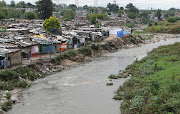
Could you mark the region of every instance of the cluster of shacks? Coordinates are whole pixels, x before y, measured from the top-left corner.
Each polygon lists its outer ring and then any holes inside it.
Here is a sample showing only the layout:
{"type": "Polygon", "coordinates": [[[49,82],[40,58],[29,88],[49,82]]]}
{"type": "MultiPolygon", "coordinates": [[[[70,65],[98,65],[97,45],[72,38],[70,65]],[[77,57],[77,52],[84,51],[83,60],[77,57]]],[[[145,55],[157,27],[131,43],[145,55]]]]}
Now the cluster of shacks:
{"type": "Polygon", "coordinates": [[[102,40],[109,35],[109,32],[100,28],[85,28],[79,27],[78,29],[74,30],[62,30],[64,31],[54,30],[49,36],[43,28],[43,20],[24,20],[18,19],[20,20],[12,19],[7,19],[5,20],[1,20],[0,23],[0,68],[6,68],[22,64],[22,60],[25,59],[29,59],[33,57],[39,57],[44,54],[57,53],[70,49],[74,49],[78,48],[82,46],[86,46],[92,43],[93,42],[102,40]]]}

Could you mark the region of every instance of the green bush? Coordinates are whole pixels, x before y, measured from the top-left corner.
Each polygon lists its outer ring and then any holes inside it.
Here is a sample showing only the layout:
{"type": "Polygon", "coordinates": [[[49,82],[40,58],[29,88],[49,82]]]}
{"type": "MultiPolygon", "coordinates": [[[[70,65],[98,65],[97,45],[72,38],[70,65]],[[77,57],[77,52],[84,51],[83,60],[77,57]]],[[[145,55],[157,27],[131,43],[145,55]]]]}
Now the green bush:
{"type": "Polygon", "coordinates": [[[78,53],[79,53],[83,54],[87,56],[91,56],[92,54],[92,52],[90,48],[88,47],[82,47],[78,49],[78,53]]]}
{"type": "Polygon", "coordinates": [[[117,79],[118,77],[116,75],[112,74],[107,78],[112,79],[117,79]]]}
{"type": "Polygon", "coordinates": [[[174,17],[168,17],[167,20],[168,22],[173,23],[177,21],[178,20],[174,17]]]}
{"type": "Polygon", "coordinates": [[[12,102],[10,101],[6,102],[5,103],[1,105],[2,110],[6,112],[12,108],[12,102]]]}
{"type": "Polygon", "coordinates": [[[38,14],[36,12],[30,11],[28,13],[27,11],[24,15],[25,19],[30,19],[28,20],[37,19],[38,18],[38,14]]]}
{"type": "Polygon", "coordinates": [[[9,100],[11,99],[11,93],[7,92],[5,98],[9,100]]]}
{"type": "Polygon", "coordinates": [[[1,71],[0,74],[0,79],[3,81],[18,80],[19,78],[19,77],[17,73],[13,71],[4,70],[6,71],[1,71]]]}
{"type": "Polygon", "coordinates": [[[19,81],[15,83],[15,87],[24,88],[31,86],[25,81],[19,81]]]}

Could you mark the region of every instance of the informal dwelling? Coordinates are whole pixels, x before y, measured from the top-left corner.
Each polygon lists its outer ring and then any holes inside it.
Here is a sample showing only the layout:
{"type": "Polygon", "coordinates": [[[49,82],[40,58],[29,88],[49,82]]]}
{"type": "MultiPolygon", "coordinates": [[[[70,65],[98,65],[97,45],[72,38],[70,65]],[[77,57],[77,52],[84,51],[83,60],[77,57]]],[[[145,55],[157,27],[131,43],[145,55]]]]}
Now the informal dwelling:
{"type": "Polygon", "coordinates": [[[16,49],[7,49],[1,48],[0,51],[0,68],[7,68],[15,65],[19,65],[22,64],[21,51],[22,50],[16,49]]]}

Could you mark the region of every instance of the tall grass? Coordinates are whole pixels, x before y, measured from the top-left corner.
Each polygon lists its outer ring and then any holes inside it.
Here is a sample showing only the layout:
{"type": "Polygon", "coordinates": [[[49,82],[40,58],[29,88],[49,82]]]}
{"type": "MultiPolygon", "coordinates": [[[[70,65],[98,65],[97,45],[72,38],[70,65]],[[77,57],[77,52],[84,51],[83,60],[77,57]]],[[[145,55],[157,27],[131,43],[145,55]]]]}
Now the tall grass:
{"type": "Polygon", "coordinates": [[[180,113],[180,58],[180,52],[179,54],[180,47],[180,43],[175,43],[175,44],[167,46],[162,46],[150,52],[147,57],[146,57],[141,60],[134,63],[126,68],[126,72],[131,73],[133,77],[123,84],[124,85],[117,90],[115,98],[123,99],[123,102],[121,106],[121,111],[123,114],[134,113],[145,113],[149,114],[156,113],[165,113],[163,114],[172,113],[176,114],[180,113]]]}

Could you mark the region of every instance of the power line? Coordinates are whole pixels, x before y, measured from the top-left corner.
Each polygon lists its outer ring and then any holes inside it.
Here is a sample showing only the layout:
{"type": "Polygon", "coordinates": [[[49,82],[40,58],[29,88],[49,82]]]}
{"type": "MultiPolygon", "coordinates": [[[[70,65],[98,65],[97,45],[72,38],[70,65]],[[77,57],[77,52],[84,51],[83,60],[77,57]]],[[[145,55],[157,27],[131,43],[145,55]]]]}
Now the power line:
{"type": "Polygon", "coordinates": [[[114,4],[116,4],[116,0],[114,0],[114,4]]]}
{"type": "Polygon", "coordinates": [[[98,7],[98,0],[94,0],[94,7],[98,7]]]}
{"type": "Polygon", "coordinates": [[[79,1],[77,0],[75,0],[75,4],[78,8],[79,6],[79,1]]]}

